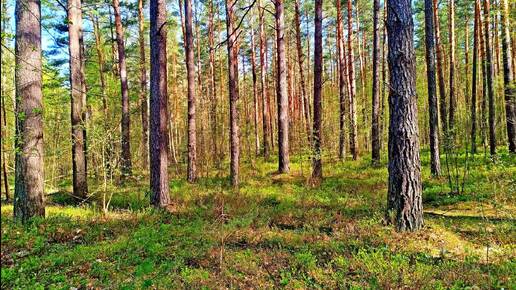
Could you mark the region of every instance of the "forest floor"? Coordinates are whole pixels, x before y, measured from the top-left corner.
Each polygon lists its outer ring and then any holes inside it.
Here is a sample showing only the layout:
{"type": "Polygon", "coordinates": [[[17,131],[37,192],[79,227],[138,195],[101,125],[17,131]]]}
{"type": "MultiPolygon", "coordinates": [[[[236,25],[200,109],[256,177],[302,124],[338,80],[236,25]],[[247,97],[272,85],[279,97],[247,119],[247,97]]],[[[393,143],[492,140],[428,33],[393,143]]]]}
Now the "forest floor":
{"type": "MultiPolygon", "coordinates": [[[[243,183],[238,194],[229,189],[226,178],[200,178],[197,184],[187,184],[180,175],[170,183],[174,203],[167,212],[148,208],[147,179],[140,177],[120,185],[106,187],[108,194],[113,193],[110,213],[103,215],[94,201],[76,206],[66,193],[67,187],[50,195],[46,218],[34,220],[30,225],[24,226],[12,222],[12,205],[2,205],[1,289],[75,289],[96,288],[109,289],[234,288],[239,289],[288,288],[360,288],[460,289],[468,287],[516,289],[516,158],[502,151],[494,162],[481,155],[469,159],[466,180],[462,186],[465,164],[463,155],[448,163],[464,190],[458,193],[450,193],[449,181],[446,175],[438,179],[430,178],[428,152],[422,152],[425,219],[424,229],[415,233],[398,233],[383,222],[387,188],[386,159],[379,168],[371,168],[369,159],[341,162],[324,160],[324,181],[319,188],[311,188],[306,185],[309,163],[293,157],[291,175],[275,175],[276,163],[260,161],[253,165],[243,164],[243,183]]],[[[99,201],[105,187],[92,185],[99,201]]],[[[446,173],[445,159],[443,155],[443,168],[446,173]]]]}

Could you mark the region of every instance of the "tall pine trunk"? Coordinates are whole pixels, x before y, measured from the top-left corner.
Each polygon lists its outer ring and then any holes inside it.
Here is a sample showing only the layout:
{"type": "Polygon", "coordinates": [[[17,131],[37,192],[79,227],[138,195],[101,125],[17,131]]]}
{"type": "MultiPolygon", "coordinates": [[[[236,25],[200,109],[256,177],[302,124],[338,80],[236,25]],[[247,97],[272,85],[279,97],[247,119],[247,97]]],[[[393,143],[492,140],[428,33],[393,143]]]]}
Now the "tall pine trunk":
{"type": "Polygon", "coordinates": [[[322,136],[321,132],[322,114],[322,84],[323,62],[322,55],[323,57],[322,38],[322,18],[323,20],[322,10],[323,0],[315,0],[314,50],[314,93],[313,104],[314,108],[313,133],[312,140],[313,146],[312,169],[312,183],[316,185],[321,183],[323,174],[322,171],[321,140],[322,136]]]}
{"type": "Polygon", "coordinates": [[[149,148],[150,162],[150,174],[151,204],[157,207],[164,207],[170,204],[168,172],[168,111],[167,74],[167,28],[166,23],[167,19],[166,6],[166,0],[150,0],[150,51],[151,66],[150,77],[150,144],[149,148]]]}
{"type": "Polygon", "coordinates": [[[446,134],[448,126],[447,118],[448,118],[447,110],[445,81],[444,78],[444,67],[443,69],[444,62],[443,47],[441,42],[440,31],[440,24],[438,10],[439,12],[438,4],[438,0],[433,0],[433,12],[435,32],[436,56],[437,61],[436,64],[437,72],[439,88],[439,95],[440,97],[439,102],[440,110],[441,128],[444,134],[446,134]]]}
{"type": "Polygon", "coordinates": [[[16,4],[15,12],[16,16],[15,71],[16,105],[15,112],[16,116],[15,165],[14,219],[24,222],[34,216],[45,216],[43,149],[43,112],[42,79],[41,41],[40,0],[18,0],[16,4]]]}
{"type": "Polygon", "coordinates": [[[270,124],[269,105],[267,92],[266,75],[267,72],[266,67],[266,44],[265,27],[264,29],[265,22],[264,16],[265,11],[261,6],[260,0],[259,3],[259,19],[260,41],[260,68],[261,96],[262,100],[263,132],[263,151],[265,159],[269,159],[270,154],[269,131],[271,128],[270,124]]]}
{"type": "Polygon", "coordinates": [[[287,87],[287,70],[285,46],[285,34],[284,11],[284,5],[283,0],[275,0],[275,12],[276,28],[277,70],[276,74],[277,78],[277,90],[278,138],[278,171],[281,173],[288,173],[290,169],[289,152],[289,107],[287,87]]]}
{"type": "Polygon", "coordinates": [[[85,107],[83,95],[83,88],[84,76],[81,68],[82,56],[80,43],[80,39],[82,32],[82,23],[81,0],[70,0],[68,3],[68,22],[69,44],[70,79],[71,101],[72,148],[73,194],[80,198],[86,198],[88,193],[86,164],[85,145],[86,138],[84,130],[85,126],[84,113],[85,107]]]}
{"type": "Polygon", "coordinates": [[[389,164],[388,217],[392,214],[395,218],[395,226],[398,231],[416,231],[423,226],[422,188],[421,177],[421,166],[419,152],[419,145],[416,88],[416,62],[413,42],[414,26],[412,16],[411,0],[388,1],[388,10],[387,23],[389,42],[390,93],[389,98],[390,115],[389,138],[389,164]]]}
{"type": "Polygon", "coordinates": [[[350,151],[352,155],[353,160],[356,160],[358,157],[358,138],[357,125],[356,102],[356,86],[355,77],[354,60],[353,37],[353,29],[352,24],[353,20],[352,11],[352,1],[348,1],[347,7],[348,17],[348,39],[347,43],[348,47],[348,83],[350,88],[349,95],[349,107],[350,135],[350,151]]]}
{"type": "Polygon", "coordinates": [[[346,70],[345,53],[344,51],[342,19],[341,2],[340,0],[336,0],[337,19],[336,20],[337,37],[336,37],[338,57],[339,90],[339,159],[343,160],[345,156],[345,114],[345,103],[346,83],[345,78],[347,77],[346,70]]]}
{"type": "Polygon", "coordinates": [[[429,115],[429,121],[430,133],[429,137],[430,141],[431,165],[431,172],[433,176],[439,176],[441,168],[440,167],[439,142],[438,109],[437,98],[436,79],[435,58],[435,54],[433,13],[432,0],[425,0],[425,32],[426,54],[427,76],[428,97],[429,115]]]}
{"type": "Polygon", "coordinates": [[[145,50],[144,27],[143,0],[138,0],[138,12],[139,44],[140,64],[140,97],[140,109],[142,129],[141,151],[142,153],[141,158],[143,167],[147,170],[148,162],[148,116],[147,93],[147,74],[146,63],[145,50]]]}
{"type": "Polygon", "coordinates": [[[235,26],[235,17],[234,13],[236,0],[228,0],[226,3],[226,17],[227,39],[228,61],[228,84],[229,94],[230,116],[230,150],[231,154],[230,161],[230,174],[231,184],[234,188],[238,188],[239,184],[239,164],[240,152],[239,129],[239,119],[238,102],[239,98],[238,79],[238,59],[237,34],[238,32],[235,26]]]}
{"type": "Polygon", "coordinates": [[[479,39],[480,19],[480,0],[475,0],[475,7],[474,30],[474,38],[473,57],[472,80],[471,102],[470,106],[471,132],[470,134],[471,138],[471,153],[476,155],[476,149],[477,111],[477,87],[478,65],[479,39]]]}
{"type": "Polygon", "coordinates": [[[255,152],[255,156],[259,156],[260,152],[260,148],[259,125],[259,105],[258,92],[257,77],[256,68],[255,35],[254,30],[255,29],[251,28],[251,61],[252,71],[253,93],[254,115],[254,122],[255,152]]]}
{"type": "Polygon", "coordinates": [[[129,98],[126,61],[124,39],[119,0],[113,0],[113,4],[115,20],[115,27],[118,55],[118,60],[119,74],[121,89],[121,103],[122,107],[121,130],[121,168],[122,178],[130,176],[132,170],[130,144],[130,115],[129,98]]]}
{"type": "Polygon", "coordinates": [[[491,155],[496,155],[496,149],[495,116],[495,100],[493,83],[494,79],[493,57],[492,54],[493,54],[491,42],[490,21],[490,0],[484,0],[484,21],[485,29],[484,33],[485,39],[486,61],[487,85],[488,104],[489,118],[489,146],[491,155]]]}
{"type": "Polygon", "coordinates": [[[450,96],[449,101],[449,117],[448,126],[450,130],[454,130],[455,118],[456,103],[455,82],[455,67],[456,63],[455,58],[455,0],[449,0],[448,6],[449,10],[449,65],[449,92],[450,96]]]}
{"type": "Polygon", "coordinates": [[[311,118],[310,107],[307,93],[306,88],[305,76],[304,71],[304,55],[302,50],[301,35],[301,28],[299,0],[295,0],[295,15],[296,41],[296,45],[298,64],[299,73],[300,81],[302,108],[304,118],[306,133],[308,138],[308,142],[310,143],[311,135],[311,118]]]}
{"type": "Polygon", "coordinates": [[[380,95],[379,84],[379,54],[380,56],[379,41],[380,36],[379,33],[379,22],[380,4],[379,0],[374,0],[373,14],[373,72],[372,95],[372,126],[371,130],[372,142],[372,160],[374,164],[379,164],[380,160],[380,141],[379,118],[380,95]]]}
{"type": "Polygon", "coordinates": [[[187,180],[190,182],[195,182],[197,174],[196,169],[197,150],[196,141],[196,107],[195,84],[195,74],[194,51],[193,40],[192,7],[191,0],[185,0],[184,4],[185,14],[185,41],[186,39],[185,47],[187,75],[188,89],[187,88],[188,110],[188,150],[187,173],[187,180]]]}
{"type": "Polygon", "coordinates": [[[507,0],[503,0],[503,9],[501,26],[502,32],[502,51],[503,57],[504,79],[504,89],[505,101],[506,117],[509,151],[516,154],[516,104],[515,87],[512,70],[516,69],[512,65],[512,56],[510,50],[510,46],[511,44],[509,26],[510,28],[509,19],[509,10],[507,0]]]}

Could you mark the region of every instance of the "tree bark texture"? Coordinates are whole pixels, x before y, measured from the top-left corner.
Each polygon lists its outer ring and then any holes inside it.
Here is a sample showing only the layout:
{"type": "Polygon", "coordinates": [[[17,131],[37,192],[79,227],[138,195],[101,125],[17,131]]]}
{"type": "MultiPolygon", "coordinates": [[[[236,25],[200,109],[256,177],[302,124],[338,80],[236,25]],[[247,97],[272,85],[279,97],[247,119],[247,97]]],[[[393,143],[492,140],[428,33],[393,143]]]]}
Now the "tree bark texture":
{"type": "Polygon", "coordinates": [[[389,161],[388,214],[392,214],[395,218],[395,226],[398,231],[414,231],[420,229],[423,225],[422,191],[417,113],[416,84],[416,67],[413,41],[414,27],[412,16],[411,0],[388,1],[388,9],[387,24],[389,43],[389,55],[390,87],[389,100],[390,114],[389,139],[389,161]]]}
{"type": "Polygon", "coordinates": [[[14,219],[26,222],[32,217],[45,215],[43,147],[43,114],[41,42],[41,5],[39,0],[21,0],[16,2],[15,12],[16,26],[15,61],[16,114],[15,165],[14,219]]]}
{"type": "Polygon", "coordinates": [[[277,78],[277,101],[278,107],[277,111],[278,117],[278,171],[281,173],[288,173],[290,169],[289,148],[289,105],[287,87],[287,71],[285,43],[284,5],[283,0],[275,0],[276,40],[277,55],[276,59],[277,63],[277,70],[276,74],[277,78]]]}

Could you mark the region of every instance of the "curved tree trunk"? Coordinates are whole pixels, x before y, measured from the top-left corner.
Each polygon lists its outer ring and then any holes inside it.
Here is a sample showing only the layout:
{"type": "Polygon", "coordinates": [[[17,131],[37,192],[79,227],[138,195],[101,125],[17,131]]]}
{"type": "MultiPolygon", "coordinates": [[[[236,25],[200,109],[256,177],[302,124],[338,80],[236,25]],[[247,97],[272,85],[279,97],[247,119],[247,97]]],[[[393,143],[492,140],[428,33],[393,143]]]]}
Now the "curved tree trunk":
{"type": "Polygon", "coordinates": [[[422,191],[417,112],[416,85],[416,67],[413,40],[414,26],[412,18],[411,0],[388,1],[388,10],[387,23],[389,42],[390,96],[389,97],[390,112],[389,141],[389,168],[388,215],[392,214],[395,218],[396,229],[400,231],[414,231],[420,229],[423,225],[422,191]]]}
{"type": "Polygon", "coordinates": [[[167,81],[167,49],[166,0],[150,0],[150,44],[151,54],[150,89],[150,144],[149,148],[150,160],[150,174],[151,204],[157,207],[164,207],[170,204],[168,173],[168,113],[167,108],[168,104],[167,81]]]}
{"type": "Polygon", "coordinates": [[[18,0],[16,4],[15,12],[16,16],[15,71],[16,105],[16,134],[15,169],[14,218],[23,222],[34,216],[45,216],[43,149],[43,114],[41,42],[40,0],[18,0]]]}

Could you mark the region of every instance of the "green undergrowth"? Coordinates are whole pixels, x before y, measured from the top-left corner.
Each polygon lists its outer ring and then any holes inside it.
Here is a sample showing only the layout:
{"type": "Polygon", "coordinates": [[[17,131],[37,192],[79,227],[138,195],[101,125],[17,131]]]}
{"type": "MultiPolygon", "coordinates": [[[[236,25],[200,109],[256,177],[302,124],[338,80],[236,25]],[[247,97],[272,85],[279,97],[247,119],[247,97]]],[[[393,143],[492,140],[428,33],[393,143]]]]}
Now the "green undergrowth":
{"type": "MultiPolygon", "coordinates": [[[[224,168],[201,177],[196,184],[189,184],[176,175],[169,181],[173,204],[165,211],[149,208],[146,177],[135,178],[123,184],[92,185],[94,194],[87,203],[78,202],[68,194],[68,185],[49,195],[46,219],[34,219],[28,226],[12,222],[12,205],[2,205],[1,289],[67,289],[73,288],[132,289],[160,289],[183,288],[193,289],[250,288],[310,288],[389,289],[404,288],[413,289],[516,288],[516,237],[515,214],[516,158],[502,151],[495,161],[482,156],[468,157],[468,169],[462,193],[450,192],[446,175],[438,178],[430,178],[428,152],[423,152],[422,157],[425,217],[425,227],[417,233],[398,233],[383,223],[387,186],[386,160],[378,167],[372,167],[368,158],[364,157],[359,161],[324,161],[324,181],[318,189],[307,186],[309,163],[307,158],[293,156],[291,174],[275,174],[276,163],[257,160],[255,164],[244,163],[240,190],[236,192],[229,187],[224,168]],[[100,199],[105,191],[113,194],[109,213],[102,214],[100,199]]],[[[458,154],[458,167],[461,172],[465,169],[465,155],[458,154]]]]}

